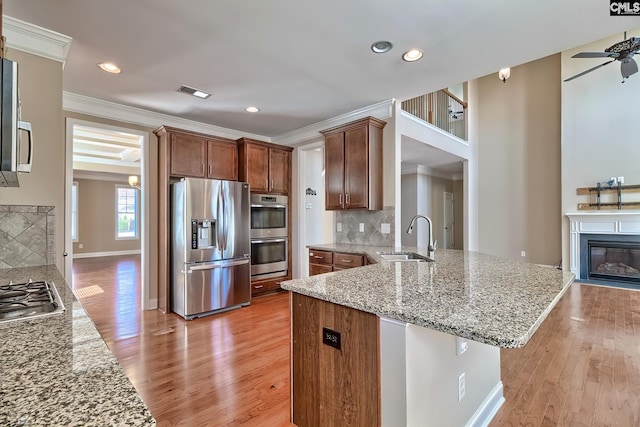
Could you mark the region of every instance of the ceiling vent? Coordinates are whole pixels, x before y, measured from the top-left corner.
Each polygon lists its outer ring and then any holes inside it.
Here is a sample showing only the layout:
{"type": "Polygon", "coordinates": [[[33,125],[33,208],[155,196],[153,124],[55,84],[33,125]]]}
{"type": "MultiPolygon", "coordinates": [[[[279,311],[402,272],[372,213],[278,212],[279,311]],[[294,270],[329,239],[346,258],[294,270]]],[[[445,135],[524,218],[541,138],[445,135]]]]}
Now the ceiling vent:
{"type": "Polygon", "coordinates": [[[211,96],[211,94],[207,92],[191,87],[184,85],[183,85],[178,88],[178,92],[181,92],[189,94],[197,97],[203,99],[205,99],[211,96]]]}

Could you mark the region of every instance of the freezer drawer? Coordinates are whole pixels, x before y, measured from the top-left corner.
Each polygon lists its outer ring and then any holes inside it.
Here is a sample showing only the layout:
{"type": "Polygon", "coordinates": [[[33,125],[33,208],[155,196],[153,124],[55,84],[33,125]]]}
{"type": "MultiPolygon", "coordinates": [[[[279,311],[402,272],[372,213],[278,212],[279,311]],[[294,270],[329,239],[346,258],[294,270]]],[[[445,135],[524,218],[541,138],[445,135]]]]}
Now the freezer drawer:
{"type": "Polygon", "coordinates": [[[174,280],[172,286],[171,305],[172,311],[187,319],[191,319],[204,316],[222,310],[250,304],[250,258],[243,259],[192,264],[186,264],[184,269],[174,274],[174,280]]]}

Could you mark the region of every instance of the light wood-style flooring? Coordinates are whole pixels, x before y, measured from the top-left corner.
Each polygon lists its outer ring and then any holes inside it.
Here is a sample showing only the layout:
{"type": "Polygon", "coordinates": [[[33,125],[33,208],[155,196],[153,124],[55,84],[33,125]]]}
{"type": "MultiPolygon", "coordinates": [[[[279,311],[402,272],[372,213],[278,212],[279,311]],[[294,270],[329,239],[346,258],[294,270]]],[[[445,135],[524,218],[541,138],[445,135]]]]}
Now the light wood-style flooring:
{"type": "MultiPolygon", "coordinates": [[[[74,260],[74,288],[77,294],[87,293],[80,299],[96,326],[158,422],[158,426],[289,426],[289,376],[289,300],[286,293],[255,298],[249,307],[187,322],[175,315],[140,310],[139,256],[74,260]],[[104,292],[91,295],[99,289],[104,292]]],[[[506,401],[489,426],[640,426],[640,292],[574,283],[524,349],[501,349],[501,367],[506,401]]]]}

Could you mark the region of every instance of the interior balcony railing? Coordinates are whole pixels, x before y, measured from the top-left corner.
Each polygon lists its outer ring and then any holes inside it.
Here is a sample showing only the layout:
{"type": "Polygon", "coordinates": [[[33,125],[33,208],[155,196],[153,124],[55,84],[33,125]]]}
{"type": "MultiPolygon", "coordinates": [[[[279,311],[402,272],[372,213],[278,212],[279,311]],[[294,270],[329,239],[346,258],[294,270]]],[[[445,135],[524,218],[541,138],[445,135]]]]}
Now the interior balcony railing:
{"type": "Polygon", "coordinates": [[[467,140],[467,125],[466,121],[467,113],[467,103],[461,100],[446,89],[443,89],[438,91],[419,96],[408,100],[402,101],[401,106],[403,110],[464,140],[467,140]]]}

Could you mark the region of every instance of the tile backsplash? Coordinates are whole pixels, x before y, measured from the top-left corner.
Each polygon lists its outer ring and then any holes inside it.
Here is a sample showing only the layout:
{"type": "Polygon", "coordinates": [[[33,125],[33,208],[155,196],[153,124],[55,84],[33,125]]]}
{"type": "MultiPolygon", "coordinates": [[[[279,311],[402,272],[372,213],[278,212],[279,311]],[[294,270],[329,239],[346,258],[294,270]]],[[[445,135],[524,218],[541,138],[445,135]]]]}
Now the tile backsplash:
{"type": "Polygon", "coordinates": [[[55,260],[55,208],[50,206],[14,205],[0,205],[0,268],[10,268],[54,264],[55,260]]]}
{"type": "Polygon", "coordinates": [[[336,224],[340,223],[342,228],[341,232],[335,231],[335,239],[336,243],[351,244],[365,244],[383,246],[394,246],[395,226],[395,208],[391,206],[379,211],[336,211],[334,229],[337,230],[336,224]],[[390,233],[381,233],[381,224],[390,224],[390,233]],[[364,232],[359,232],[360,224],[364,224],[364,232]]]}

